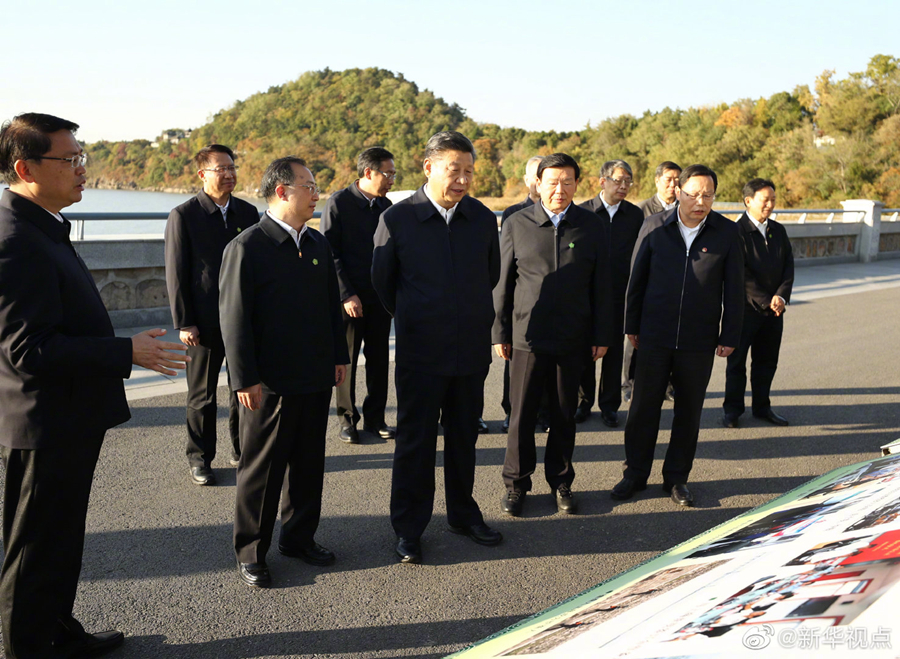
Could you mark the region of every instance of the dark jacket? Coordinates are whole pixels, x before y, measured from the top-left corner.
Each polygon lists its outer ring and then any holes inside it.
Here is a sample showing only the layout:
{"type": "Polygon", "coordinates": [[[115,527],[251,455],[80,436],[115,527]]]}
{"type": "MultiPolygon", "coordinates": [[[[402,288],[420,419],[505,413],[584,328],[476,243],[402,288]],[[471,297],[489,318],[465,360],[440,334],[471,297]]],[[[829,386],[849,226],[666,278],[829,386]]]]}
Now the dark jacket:
{"type": "Polygon", "coordinates": [[[195,326],[199,329],[201,345],[219,335],[218,286],[223,251],[230,240],[259,221],[259,210],[251,204],[232,195],[228,208],[227,228],[220,210],[207,194],[203,191],[172,210],[167,221],[165,239],[166,281],[174,327],[180,329],[195,326]]]}
{"type": "Polygon", "coordinates": [[[356,182],[333,194],[326,203],[322,213],[320,229],[331,245],[340,289],[341,301],[356,294],[365,305],[377,303],[378,299],[371,281],[371,269],[374,246],[374,236],[381,213],[393,204],[387,197],[376,197],[372,206],[359,189],[356,182]]]}
{"type": "Polygon", "coordinates": [[[413,195],[383,212],[376,232],[372,271],[373,284],[384,306],[394,317],[396,340],[396,363],[413,370],[451,376],[472,374],[489,367],[491,360],[491,326],[494,316],[491,292],[499,279],[500,261],[496,215],[477,200],[466,195],[458,204],[449,226],[421,188],[413,195]]]}
{"type": "Polygon", "coordinates": [[[744,213],[738,221],[739,230],[744,256],[745,301],[747,310],[751,310],[764,315],[774,315],[769,305],[774,295],[779,295],[789,304],[794,278],[794,262],[791,244],[784,226],[769,218],[767,225],[767,241],[763,238],[754,222],[744,213]]]}
{"type": "Polygon", "coordinates": [[[534,201],[529,196],[522,201],[512,205],[504,210],[501,217],[501,227],[510,216],[519,211],[534,205],[534,201]]]}
{"type": "Polygon", "coordinates": [[[660,213],[665,212],[665,208],[661,200],[659,199],[658,194],[654,194],[653,196],[638,203],[637,207],[642,211],[644,218],[660,213]]]}
{"type": "Polygon", "coordinates": [[[677,208],[667,214],[657,214],[646,219],[638,237],[627,295],[625,334],[639,335],[641,346],[649,346],[700,351],[714,350],[717,345],[736,347],[740,339],[744,304],[743,254],[736,224],[714,211],[710,212],[688,251],[678,226],[677,208]]]}
{"type": "Polygon", "coordinates": [[[264,389],[282,395],[303,394],[330,389],[335,383],[335,365],[349,364],[333,257],[327,241],[318,231],[308,227],[301,238],[300,253],[290,235],[266,214],[258,224],[243,232],[225,248],[220,279],[220,318],[232,388],[236,390],[262,383],[264,389]]]}
{"type": "Polygon", "coordinates": [[[609,285],[617,323],[620,329],[624,321],[624,311],[626,291],[630,273],[632,257],[637,238],[644,221],[644,215],[638,207],[626,200],[622,201],[611,222],[600,195],[597,196],[579,205],[599,216],[606,240],[607,252],[606,262],[609,268],[609,285]]]}
{"type": "Polygon", "coordinates": [[[494,290],[495,319],[492,332],[493,344],[512,344],[515,349],[535,353],[564,354],[591,346],[610,346],[612,314],[607,291],[606,243],[603,230],[595,215],[573,204],[555,228],[540,203],[511,215],[504,225],[501,237],[501,281],[494,290]]]}
{"type": "Polygon", "coordinates": [[[76,440],[83,435],[101,432],[130,419],[122,379],[130,376],[132,365],[132,346],[130,338],[116,338],[105,307],[90,272],[69,241],[70,223],[63,223],[32,202],[6,189],[0,199],[0,445],[18,449],[38,449],[76,440]]]}

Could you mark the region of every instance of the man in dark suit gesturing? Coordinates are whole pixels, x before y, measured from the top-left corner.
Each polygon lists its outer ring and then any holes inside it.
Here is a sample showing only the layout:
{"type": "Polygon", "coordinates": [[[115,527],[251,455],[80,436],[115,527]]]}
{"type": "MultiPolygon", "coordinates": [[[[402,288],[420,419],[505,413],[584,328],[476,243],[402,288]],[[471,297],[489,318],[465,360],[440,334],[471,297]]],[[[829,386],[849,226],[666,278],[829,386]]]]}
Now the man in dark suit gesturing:
{"type": "Polygon", "coordinates": [[[17,116],[0,130],[0,176],[10,185],[0,199],[0,457],[4,466],[2,535],[4,555],[0,579],[0,615],[6,658],[14,659],[97,655],[122,643],[121,631],[88,634],[72,615],[82,561],[86,515],[93,476],[106,430],[130,419],[122,379],[130,376],[133,363],[172,376],[187,358],[168,351],[184,349],[184,345],[155,341],[165,330],[149,330],[129,338],[117,338],[91,274],[69,241],[70,224],[59,212],[82,199],[85,180],[85,156],[74,135],[78,125],[50,115],[31,113],[17,116]]]}
{"type": "Polygon", "coordinates": [[[751,387],[753,416],[781,426],[788,425],[787,419],[772,410],[769,396],[772,381],[776,372],[783,330],[783,314],[790,299],[794,278],[794,262],[791,244],[784,227],[770,217],[774,209],[776,198],[775,184],[769,180],[754,178],[743,187],[743,197],[747,210],[737,222],[744,254],[746,295],[740,345],[728,358],[725,389],[723,425],[730,428],[738,427],[738,418],[745,411],[744,398],[746,387],[746,361],[748,353],[752,351],[751,387]]]}
{"type": "Polygon", "coordinates": [[[273,161],[265,171],[260,188],[270,207],[260,222],[231,242],[225,250],[220,278],[220,317],[227,359],[231,369],[232,386],[242,404],[241,425],[242,452],[237,474],[234,544],[240,578],[250,586],[265,587],[272,583],[266,561],[281,497],[281,531],[278,548],[281,553],[321,567],[335,562],[335,554],[316,543],[314,538],[320,518],[325,456],[325,438],[332,387],[342,384],[349,359],[341,320],[339,290],[332,253],[326,238],[305,223],[313,217],[319,193],[314,177],[301,158],[287,157],[273,161]]]}
{"type": "Polygon", "coordinates": [[[608,296],[612,306],[610,344],[602,360],[600,384],[596,385],[596,367],[593,361],[586,365],[580,384],[578,407],[575,413],[576,424],[585,421],[591,413],[596,388],[602,423],[609,427],[618,427],[618,411],[622,401],[621,378],[623,364],[625,295],[630,272],[631,258],[637,237],[645,218],[639,208],[625,199],[633,183],[632,168],[623,159],[605,162],[600,171],[601,192],[595,197],[583,203],[582,207],[595,213],[603,230],[607,252],[603,260],[609,269],[608,296]]]}
{"type": "Polygon", "coordinates": [[[676,393],[672,431],[663,470],[663,488],[678,505],[693,506],[693,497],[686,485],[695,455],[703,403],[715,355],[726,358],[739,343],[743,308],[743,257],[736,224],[711,209],[717,186],[717,175],[704,165],[693,165],[682,171],[677,192],[679,204],[673,211],[652,216],[645,221],[637,241],[627,295],[625,332],[640,355],[636,368],[634,393],[625,428],[626,467],[623,479],[611,490],[613,499],[630,499],[636,491],[645,489],[650,474],[659,428],[660,414],[670,373],[676,393]]]}
{"type": "Polygon", "coordinates": [[[568,154],[558,153],[544,157],[537,171],[541,202],[512,215],[504,224],[501,241],[501,277],[494,291],[495,320],[492,335],[497,354],[510,362],[510,386],[512,410],[503,475],[506,491],[500,507],[504,513],[519,516],[536,467],[535,428],[538,406],[545,391],[549,392],[550,426],[545,455],[545,477],[555,497],[559,512],[571,514],[578,510],[571,489],[575,474],[572,462],[576,434],[574,416],[580,380],[587,356],[595,361],[606,353],[612,323],[608,299],[606,234],[594,214],[572,203],[581,174],[577,162],[568,154]]]}
{"type": "Polygon", "coordinates": [[[340,290],[346,339],[351,361],[349,377],[336,391],[336,412],[340,422],[340,439],[347,443],[359,443],[357,426],[361,416],[356,404],[356,380],[361,344],[365,345],[366,396],[362,405],[365,430],[386,439],[394,439],[394,430],[385,424],[385,410],[388,392],[389,350],[391,318],[379,301],[371,282],[371,268],[374,245],[373,238],[381,213],[392,205],[387,195],[394,181],[396,174],[392,153],[381,147],[369,147],[359,154],[357,164],[358,179],[346,188],[331,195],[323,209],[320,228],[332,247],[340,290]]]}
{"type": "Polygon", "coordinates": [[[383,212],[376,234],[372,271],[373,285],[386,309],[394,316],[396,337],[395,376],[398,404],[398,422],[392,476],[391,521],[398,538],[396,551],[401,563],[418,563],[423,559],[420,539],[432,515],[435,486],[434,476],[438,420],[442,420],[444,431],[444,473],[449,529],[482,545],[497,545],[503,537],[487,525],[473,496],[479,412],[483,405],[483,385],[491,362],[491,325],[494,317],[491,293],[499,278],[499,248],[496,218],[490,210],[467,194],[473,179],[475,156],[473,144],[461,133],[449,131],[432,135],[425,147],[424,172],[428,182],[414,194],[383,212]]]}
{"type": "MultiPolygon", "coordinates": [[[[166,280],[174,326],[192,359],[186,370],[188,389],[186,410],[188,439],[186,452],[192,481],[198,485],[212,485],[216,480],[210,466],[216,454],[217,387],[219,374],[225,354],[219,322],[218,305],[219,292],[218,281],[223,251],[229,241],[260,220],[255,206],[232,195],[236,182],[236,169],[233,152],[227,146],[212,144],[200,150],[194,160],[204,189],[196,196],[172,210],[166,226],[166,280]]],[[[236,465],[240,455],[238,405],[236,394],[229,395],[229,430],[231,442],[231,462],[236,465]]]]}

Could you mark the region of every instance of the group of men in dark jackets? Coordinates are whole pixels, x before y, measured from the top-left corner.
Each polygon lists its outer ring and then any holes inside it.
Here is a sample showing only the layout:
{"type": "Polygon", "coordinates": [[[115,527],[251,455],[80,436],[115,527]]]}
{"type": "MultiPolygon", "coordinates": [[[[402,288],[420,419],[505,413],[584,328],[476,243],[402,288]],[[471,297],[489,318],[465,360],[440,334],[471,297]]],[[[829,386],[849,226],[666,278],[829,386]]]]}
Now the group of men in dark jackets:
{"type": "Polygon", "coordinates": [[[0,201],[0,429],[0,456],[6,469],[0,607],[6,656],[84,656],[101,653],[123,642],[120,631],[89,635],[72,616],[91,481],[104,431],[128,418],[121,383],[132,363],[170,374],[188,364],[187,457],[192,483],[214,485],[216,386],[224,358],[230,386],[230,461],[237,466],[234,544],[240,579],[259,588],[272,583],[265,559],[281,508],[280,553],[322,566],[334,563],[335,554],[314,541],[321,511],[327,418],[334,386],[343,442],[359,442],[358,425],[384,439],[396,439],[389,510],[401,563],[422,561],[421,539],[433,512],[438,427],[443,425],[448,530],[488,547],[502,542],[501,534],[487,525],[473,495],[476,453],[492,346],[509,365],[508,437],[502,511],[519,515],[536,466],[535,427],[542,405],[550,422],[544,471],[561,513],[577,512],[572,486],[576,415],[591,411],[596,360],[603,359],[597,398],[604,423],[615,427],[622,394],[623,334],[633,347],[634,379],[625,433],[626,471],[611,496],[625,500],[647,485],[666,386],[675,386],[675,416],[662,485],[680,505],[693,503],[687,486],[713,354],[729,358],[724,424],[733,428],[743,410],[746,354],[753,351],[753,414],[778,424],[787,422],[771,410],[768,397],[793,276],[790,246],[782,227],[769,218],[775,199],[775,184],[755,178],[744,190],[748,212],[736,224],[711,211],[717,183],[715,173],[699,164],[680,172],[670,199],[671,181],[656,175],[663,211],[646,217],[625,199],[633,179],[628,163],[613,160],[601,168],[601,195],[578,207],[573,202],[582,173],[576,160],[561,152],[530,161],[529,199],[505,215],[500,235],[494,213],[470,196],[476,152],[467,137],[451,130],[435,134],[425,146],[423,187],[394,206],[385,197],[396,175],[392,154],[377,146],[359,155],[358,180],[329,199],[319,233],[308,227],[321,191],[304,159],[281,157],[267,167],[260,187],[269,207],[263,215],[232,195],[236,182],[235,154],[222,144],[205,147],[195,158],[204,191],[172,211],[166,231],[166,267],[173,319],[184,345],[158,341],[160,329],[117,340],[90,274],[68,242],[68,223],[59,210],[81,199],[85,160],[72,123],[47,115],[21,115],[0,131],[0,171],[11,186],[0,201]],[[385,423],[391,318],[396,338],[397,428],[385,423]],[[355,378],[362,344],[365,348],[367,393],[360,412],[356,407],[355,378]]]}

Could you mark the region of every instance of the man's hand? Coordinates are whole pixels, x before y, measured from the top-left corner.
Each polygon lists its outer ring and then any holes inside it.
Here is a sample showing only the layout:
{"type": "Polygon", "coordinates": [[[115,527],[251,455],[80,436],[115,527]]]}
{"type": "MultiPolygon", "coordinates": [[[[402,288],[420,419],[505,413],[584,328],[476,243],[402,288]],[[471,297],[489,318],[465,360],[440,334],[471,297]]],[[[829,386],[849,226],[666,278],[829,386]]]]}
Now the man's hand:
{"type": "Polygon", "coordinates": [[[733,347],[729,347],[718,345],[716,349],[716,356],[721,357],[727,357],[732,354],[735,348],[733,347]]]}
{"type": "Polygon", "coordinates": [[[779,296],[775,295],[772,299],[770,306],[776,316],[780,316],[785,310],[785,303],[783,299],[779,296]]]}
{"type": "Polygon", "coordinates": [[[237,392],[237,396],[240,403],[249,410],[254,411],[260,409],[262,396],[261,384],[258,384],[240,389],[237,392]]]}
{"type": "Polygon", "coordinates": [[[639,336],[637,335],[630,334],[626,336],[635,350],[639,349],[639,336]]]}
{"type": "Polygon", "coordinates": [[[170,376],[174,376],[178,373],[173,369],[185,369],[185,363],[192,359],[184,354],[178,354],[172,351],[184,352],[186,348],[183,344],[158,341],[155,338],[167,334],[165,329],[150,329],[135,335],[131,337],[132,345],[132,363],[139,366],[170,376]]]}
{"type": "Polygon", "coordinates": [[[596,362],[600,358],[604,357],[609,347],[603,346],[592,346],[591,349],[592,360],[596,362]]]}
{"type": "Polygon", "coordinates": [[[348,316],[352,318],[359,318],[363,317],[363,311],[361,302],[358,296],[354,295],[343,301],[343,307],[348,316]]]}
{"type": "Polygon", "coordinates": [[[335,365],[335,387],[340,387],[345,380],[347,371],[347,365],[335,365]]]}
{"type": "Polygon", "coordinates": [[[183,328],[179,331],[179,338],[185,345],[194,347],[199,345],[199,332],[198,327],[194,326],[183,328]]]}
{"type": "Polygon", "coordinates": [[[494,344],[494,348],[496,352],[499,356],[505,360],[510,360],[511,356],[511,344],[494,344]]]}

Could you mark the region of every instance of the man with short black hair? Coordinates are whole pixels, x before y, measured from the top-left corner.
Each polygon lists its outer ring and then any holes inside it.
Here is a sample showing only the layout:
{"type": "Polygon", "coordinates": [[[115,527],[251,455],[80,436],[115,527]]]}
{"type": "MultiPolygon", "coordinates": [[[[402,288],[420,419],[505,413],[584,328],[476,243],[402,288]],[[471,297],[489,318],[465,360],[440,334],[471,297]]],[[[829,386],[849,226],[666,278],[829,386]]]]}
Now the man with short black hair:
{"type": "Polygon", "coordinates": [[[775,184],[769,180],[754,177],[743,187],[743,195],[746,211],[737,222],[744,256],[745,302],[740,344],[727,360],[723,426],[730,428],[738,427],[738,419],[745,409],[744,400],[747,379],[746,368],[747,354],[752,351],[751,387],[753,416],[780,426],[787,426],[789,421],[771,409],[770,394],[771,386],[777,367],[783,331],[783,315],[790,298],[794,277],[794,263],[791,243],[783,226],[771,218],[776,202],[775,184]]]}
{"type": "Polygon", "coordinates": [[[398,418],[392,477],[391,521],[398,538],[396,553],[401,563],[419,563],[422,559],[421,537],[432,516],[435,490],[434,476],[438,421],[442,419],[444,430],[444,476],[449,530],[483,545],[497,545],[503,537],[487,525],[473,496],[479,411],[483,408],[483,386],[491,362],[490,333],[493,315],[491,292],[499,277],[499,249],[496,217],[490,210],[467,194],[474,176],[475,150],[469,139],[454,130],[434,134],[426,145],[423,167],[427,182],[411,196],[383,212],[376,232],[372,271],[372,283],[386,309],[394,316],[396,341],[395,366],[398,418]]]}
{"type": "Polygon", "coordinates": [[[124,636],[118,630],[89,635],[72,615],[82,563],[87,509],[94,473],[106,430],[130,419],[122,378],[130,377],[133,363],[173,377],[189,357],[171,352],[185,350],[181,344],[156,341],[166,330],[152,329],[128,338],[117,338],[91,274],[69,241],[70,224],[60,211],[81,200],[86,180],[85,154],[74,135],[79,125],[51,115],[27,112],[5,123],[0,131],[0,175],[9,185],[0,198],[0,458],[4,466],[2,537],[4,552],[0,581],[0,613],[4,650],[8,659],[97,656],[122,644],[124,636]]]}
{"type": "Polygon", "coordinates": [[[600,193],[580,206],[596,214],[604,232],[607,252],[605,259],[609,269],[608,294],[612,307],[612,324],[609,348],[603,357],[599,387],[596,381],[596,367],[594,362],[587,363],[579,388],[579,403],[575,415],[575,423],[582,423],[589,417],[594,401],[595,388],[602,421],[607,427],[618,427],[618,411],[622,401],[621,376],[623,367],[625,298],[634,246],[644,218],[639,208],[625,199],[633,183],[633,174],[630,165],[623,160],[612,160],[603,164],[600,170],[600,193]]]}
{"type": "Polygon", "coordinates": [[[331,247],[319,232],[306,226],[314,213],[319,194],[313,175],[302,158],[291,156],[272,161],[264,173],[260,189],[270,206],[260,222],[233,240],[225,249],[220,277],[220,318],[226,353],[231,370],[231,384],[244,408],[241,412],[242,455],[237,471],[234,544],[240,578],[249,586],[266,587],[272,582],[266,561],[281,497],[281,529],[278,552],[316,566],[334,564],[335,554],[314,541],[321,513],[324,471],[325,441],[332,387],[343,384],[349,359],[341,319],[339,289],[331,247]]]}
{"type": "Polygon", "coordinates": [[[383,147],[370,147],[360,153],[357,160],[358,179],[348,187],[333,194],[326,203],[322,215],[320,229],[331,245],[340,289],[345,334],[351,362],[349,376],[335,392],[336,413],[340,421],[340,440],[353,444],[359,443],[357,425],[361,416],[356,404],[356,378],[361,345],[365,345],[366,396],[362,405],[363,429],[384,439],[394,439],[394,429],[386,425],[385,413],[388,391],[389,349],[391,318],[378,299],[371,282],[371,268],[374,245],[373,238],[381,213],[392,205],[387,195],[396,177],[393,155],[383,147]]]}
{"type": "Polygon", "coordinates": [[[663,468],[663,488],[677,505],[693,506],[693,495],[686,486],[696,450],[702,408],[715,356],[727,357],[739,343],[744,300],[743,255],[736,223],[711,210],[717,187],[717,175],[705,165],[692,165],[682,172],[676,192],[679,204],[673,211],[653,215],[644,222],[637,241],[627,293],[625,331],[635,348],[641,350],[636,368],[634,393],[625,428],[626,467],[623,479],[611,490],[612,499],[626,500],[645,488],[651,472],[665,390],[670,377],[676,391],[671,437],[663,468]]]}
{"type": "Polygon", "coordinates": [[[574,418],[580,381],[587,354],[594,362],[606,353],[612,327],[607,278],[607,251],[604,230],[591,212],[572,203],[581,174],[578,164],[569,154],[557,153],[544,157],[537,172],[541,202],[509,216],[501,236],[501,279],[494,291],[495,319],[492,334],[496,354],[510,362],[511,417],[503,475],[506,492],[501,502],[501,511],[512,516],[520,515],[526,494],[532,487],[531,476],[536,468],[535,428],[538,406],[545,391],[550,392],[550,425],[544,463],[546,477],[560,513],[572,514],[578,510],[571,488],[575,473],[572,461],[576,435],[574,418]]]}
{"type": "MultiPolygon", "coordinates": [[[[259,211],[252,204],[233,196],[237,178],[234,154],[227,146],[212,144],[201,149],[193,159],[204,188],[197,195],[172,210],[167,221],[165,239],[166,278],[173,323],[192,360],[188,365],[186,374],[188,387],[186,408],[187,434],[186,452],[191,480],[198,486],[213,485],[216,478],[210,466],[216,455],[217,435],[217,391],[219,374],[225,355],[218,314],[219,292],[218,281],[223,251],[228,242],[259,221],[259,211]]],[[[229,390],[229,423],[231,465],[237,465],[240,455],[238,402],[235,394],[229,390]]]]}

